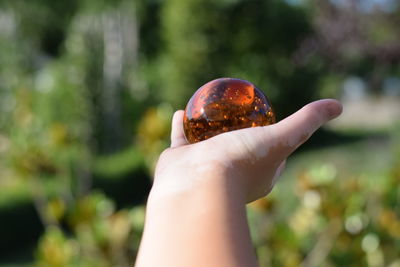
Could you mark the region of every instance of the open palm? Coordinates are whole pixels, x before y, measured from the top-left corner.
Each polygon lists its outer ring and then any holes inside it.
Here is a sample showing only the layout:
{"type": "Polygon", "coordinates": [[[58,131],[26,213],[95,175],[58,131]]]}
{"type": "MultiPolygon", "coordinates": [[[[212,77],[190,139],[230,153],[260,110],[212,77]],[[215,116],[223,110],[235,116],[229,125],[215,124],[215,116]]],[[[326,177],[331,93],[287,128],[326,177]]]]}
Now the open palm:
{"type": "Polygon", "coordinates": [[[285,163],[286,158],[303,143],[323,124],[339,115],[343,109],[337,100],[326,99],[313,102],[307,105],[289,117],[273,125],[243,129],[221,134],[207,140],[194,144],[188,144],[184,135],[182,123],[183,117],[183,110],[177,111],[173,117],[171,137],[171,147],[165,150],[160,157],[156,170],[153,190],[162,195],[171,193],[182,192],[197,186],[206,181],[210,177],[215,177],[215,172],[222,172],[224,177],[230,181],[220,181],[223,183],[234,182],[241,188],[237,193],[242,194],[244,202],[249,202],[266,195],[270,192],[285,163]]]}

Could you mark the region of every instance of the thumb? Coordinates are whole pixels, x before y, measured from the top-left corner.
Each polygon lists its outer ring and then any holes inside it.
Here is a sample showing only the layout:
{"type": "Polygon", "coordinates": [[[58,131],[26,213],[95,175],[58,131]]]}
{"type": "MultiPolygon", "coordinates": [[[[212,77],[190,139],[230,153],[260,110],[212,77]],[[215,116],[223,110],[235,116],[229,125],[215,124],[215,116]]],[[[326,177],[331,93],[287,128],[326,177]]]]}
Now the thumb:
{"type": "Polygon", "coordinates": [[[188,143],[185,136],[183,126],[183,120],[184,112],[183,110],[179,110],[174,113],[172,121],[171,138],[171,148],[178,147],[183,145],[187,145],[188,143]]]}

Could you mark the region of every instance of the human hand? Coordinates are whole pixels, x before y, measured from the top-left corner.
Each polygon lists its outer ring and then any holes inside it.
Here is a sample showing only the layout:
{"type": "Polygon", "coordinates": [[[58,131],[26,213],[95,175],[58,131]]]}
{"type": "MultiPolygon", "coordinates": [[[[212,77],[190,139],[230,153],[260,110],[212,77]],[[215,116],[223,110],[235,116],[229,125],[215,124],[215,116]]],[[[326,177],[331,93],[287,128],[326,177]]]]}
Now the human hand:
{"type": "MultiPolygon", "coordinates": [[[[302,144],[322,125],[341,114],[342,106],[337,100],[326,99],[313,102],[305,106],[297,112],[285,119],[273,125],[243,129],[221,134],[207,140],[193,144],[188,144],[184,135],[182,123],[184,111],[180,110],[175,113],[172,122],[171,147],[165,150],[160,157],[156,168],[154,184],[149,200],[169,195],[177,195],[191,192],[206,185],[213,184],[214,188],[219,186],[222,191],[229,194],[235,193],[234,197],[245,203],[255,200],[268,194],[272,189],[276,180],[283,168],[287,157],[302,144]]],[[[208,189],[213,188],[207,185],[208,189]]]]}
{"type": "Polygon", "coordinates": [[[246,215],[245,204],[269,193],[287,158],[295,149],[303,143],[324,123],[338,116],[342,109],[340,103],[334,100],[320,100],[307,105],[291,116],[273,125],[262,127],[250,128],[224,133],[195,144],[188,144],[183,133],[183,111],[176,111],[172,122],[171,147],[165,150],[159,158],[155,174],[154,183],[147,202],[146,223],[136,265],[140,267],[155,266],[204,266],[233,267],[258,265],[252,246],[246,215]]]}

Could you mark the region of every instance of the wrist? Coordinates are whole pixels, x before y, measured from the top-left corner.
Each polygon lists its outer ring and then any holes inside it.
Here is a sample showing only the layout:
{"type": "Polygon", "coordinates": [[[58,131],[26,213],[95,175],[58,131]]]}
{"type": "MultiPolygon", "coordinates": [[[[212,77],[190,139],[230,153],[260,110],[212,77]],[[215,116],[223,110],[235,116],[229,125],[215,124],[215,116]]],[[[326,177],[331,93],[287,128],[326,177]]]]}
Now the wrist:
{"type": "Polygon", "coordinates": [[[240,205],[244,206],[246,202],[244,186],[240,183],[241,179],[229,171],[229,169],[215,162],[204,163],[200,166],[192,166],[192,168],[181,168],[178,172],[176,167],[172,173],[165,170],[161,173],[156,175],[154,181],[153,186],[148,199],[148,208],[160,206],[175,205],[183,206],[188,205],[199,205],[215,204],[215,201],[226,203],[230,205],[240,205]]]}
{"type": "Polygon", "coordinates": [[[173,167],[168,169],[175,171],[169,172],[166,167],[162,172],[158,172],[148,199],[145,228],[139,256],[138,266],[219,266],[257,266],[251,243],[246,216],[244,190],[237,181],[235,176],[229,174],[225,168],[210,164],[203,168],[179,168],[173,167]],[[186,253],[182,253],[190,244],[190,249],[186,253]],[[158,257],[151,257],[156,252],[158,257]],[[185,172],[176,170],[189,170],[185,172]]]}

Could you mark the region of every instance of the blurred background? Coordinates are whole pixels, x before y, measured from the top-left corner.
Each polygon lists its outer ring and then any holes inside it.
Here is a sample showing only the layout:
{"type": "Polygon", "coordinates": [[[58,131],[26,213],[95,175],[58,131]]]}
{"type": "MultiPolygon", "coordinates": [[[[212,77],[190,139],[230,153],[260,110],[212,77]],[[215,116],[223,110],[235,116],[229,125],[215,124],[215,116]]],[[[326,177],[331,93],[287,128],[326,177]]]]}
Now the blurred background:
{"type": "Polygon", "coordinates": [[[270,99],[280,120],[310,101],[326,97],[339,98],[344,105],[344,115],[322,129],[289,159],[286,172],[270,196],[249,205],[248,212],[253,240],[261,266],[400,266],[400,4],[398,0],[76,0],[63,1],[41,0],[28,1],[1,0],[0,5],[0,266],[132,266],[143,228],[145,200],[151,185],[153,168],[160,152],[169,145],[170,120],[174,110],[183,108],[194,91],[209,80],[220,77],[234,77],[249,80],[263,90],[270,99]]]}

